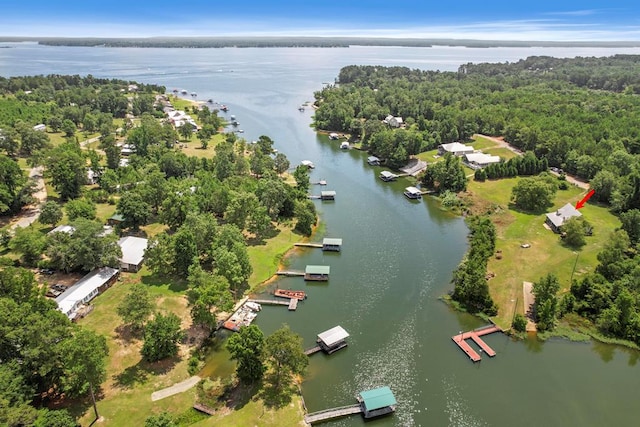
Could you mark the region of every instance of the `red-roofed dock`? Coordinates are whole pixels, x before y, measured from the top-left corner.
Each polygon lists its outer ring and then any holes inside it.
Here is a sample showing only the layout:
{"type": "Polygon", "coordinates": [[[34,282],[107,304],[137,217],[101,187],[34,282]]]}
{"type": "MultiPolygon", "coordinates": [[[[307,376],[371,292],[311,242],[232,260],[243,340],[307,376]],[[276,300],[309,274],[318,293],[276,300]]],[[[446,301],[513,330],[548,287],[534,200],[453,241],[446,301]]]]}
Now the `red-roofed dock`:
{"type": "Polygon", "coordinates": [[[495,324],[472,331],[466,332],[453,336],[452,339],[467,355],[473,362],[478,362],[481,360],[481,356],[466,342],[467,338],[473,340],[488,356],[492,357],[496,355],[496,352],[479,337],[482,336],[501,331],[495,324]]]}

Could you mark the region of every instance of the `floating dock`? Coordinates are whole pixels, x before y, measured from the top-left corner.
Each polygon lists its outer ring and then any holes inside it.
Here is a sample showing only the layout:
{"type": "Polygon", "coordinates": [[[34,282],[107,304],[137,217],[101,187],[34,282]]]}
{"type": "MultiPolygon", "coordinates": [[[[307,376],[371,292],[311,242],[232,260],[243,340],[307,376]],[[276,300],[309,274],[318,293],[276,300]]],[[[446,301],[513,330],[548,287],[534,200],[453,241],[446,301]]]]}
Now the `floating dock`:
{"type": "Polygon", "coordinates": [[[295,311],[297,308],[298,302],[299,300],[295,298],[291,298],[288,304],[288,310],[291,311],[295,311]]]}
{"type": "Polygon", "coordinates": [[[490,357],[494,357],[496,353],[493,349],[484,342],[480,337],[486,335],[496,332],[501,332],[501,329],[495,325],[489,325],[472,331],[461,333],[452,337],[452,339],[460,348],[473,362],[477,362],[481,361],[481,356],[467,343],[466,339],[471,339],[474,343],[480,347],[482,351],[490,357]]]}
{"type": "Polygon", "coordinates": [[[383,415],[389,414],[395,411],[397,402],[391,390],[387,386],[365,391],[360,393],[357,399],[360,403],[351,405],[334,408],[307,414],[304,419],[307,424],[311,424],[318,423],[345,416],[362,413],[365,418],[372,418],[383,415]]]}
{"type": "Polygon", "coordinates": [[[304,291],[296,290],[280,289],[276,289],[274,292],[274,296],[283,298],[287,298],[291,299],[294,298],[299,300],[303,300],[307,298],[306,292],[304,291]]]}

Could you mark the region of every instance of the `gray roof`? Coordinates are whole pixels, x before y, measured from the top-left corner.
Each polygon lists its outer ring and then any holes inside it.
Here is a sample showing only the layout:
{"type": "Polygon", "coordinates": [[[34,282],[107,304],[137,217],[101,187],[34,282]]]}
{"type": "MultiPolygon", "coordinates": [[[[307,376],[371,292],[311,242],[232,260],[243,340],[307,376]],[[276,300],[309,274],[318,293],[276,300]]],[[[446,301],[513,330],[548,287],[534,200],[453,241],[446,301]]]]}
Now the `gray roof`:
{"type": "Polygon", "coordinates": [[[411,186],[406,188],[405,187],[405,191],[413,194],[421,194],[421,190],[413,186],[411,186]]]}
{"type": "Polygon", "coordinates": [[[60,311],[64,312],[69,317],[73,317],[73,313],[78,307],[81,302],[94,291],[109,281],[112,277],[118,273],[118,270],[110,267],[104,267],[99,269],[94,270],[85,276],[75,284],[69,288],[55,299],[60,311]]]}
{"type": "Polygon", "coordinates": [[[330,329],[319,334],[318,333],[318,338],[328,346],[331,346],[342,341],[350,336],[341,326],[337,326],[330,329]]]}
{"type": "Polygon", "coordinates": [[[324,238],[323,241],[323,245],[334,245],[341,246],[342,244],[342,239],[340,238],[324,238]]]}
{"type": "Polygon", "coordinates": [[[396,178],[397,176],[397,175],[389,171],[381,171],[380,174],[380,176],[387,178],[396,178]]]}
{"type": "Polygon", "coordinates": [[[571,204],[567,203],[566,205],[554,212],[546,214],[547,219],[557,228],[561,227],[567,220],[573,217],[579,217],[583,215],[571,204]]]}
{"type": "Polygon", "coordinates": [[[321,195],[324,196],[334,196],[336,195],[336,191],[330,190],[326,190],[328,191],[321,191],[321,195]]]}
{"type": "Polygon", "coordinates": [[[316,274],[329,275],[330,271],[330,266],[311,265],[307,265],[305,271],[306,274],[316,274]]]}
{"type": "Polygon", "coordinates": [[[139,265],[143,260],[145,251],[147,247],[148,239],[131,236],[127,236],[119,239],[118,244],[121,248],[122,254],[121,262],[132,265],[139,265]]]}

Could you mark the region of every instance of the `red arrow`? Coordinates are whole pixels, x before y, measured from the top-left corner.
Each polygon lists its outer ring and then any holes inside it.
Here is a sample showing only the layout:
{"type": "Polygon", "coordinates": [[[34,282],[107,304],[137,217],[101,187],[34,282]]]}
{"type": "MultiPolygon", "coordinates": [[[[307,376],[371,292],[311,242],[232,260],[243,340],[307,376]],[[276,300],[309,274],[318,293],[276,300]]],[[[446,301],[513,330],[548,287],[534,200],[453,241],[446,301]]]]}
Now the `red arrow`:
{"type": "Polygon", "coordinates": [[[577,209],[578,209],[582,208],[587,201],[592,197],[595,192],[595,190],[593,189],[589,191],[582,200],[578,201],[575,207],[577,209]]]}

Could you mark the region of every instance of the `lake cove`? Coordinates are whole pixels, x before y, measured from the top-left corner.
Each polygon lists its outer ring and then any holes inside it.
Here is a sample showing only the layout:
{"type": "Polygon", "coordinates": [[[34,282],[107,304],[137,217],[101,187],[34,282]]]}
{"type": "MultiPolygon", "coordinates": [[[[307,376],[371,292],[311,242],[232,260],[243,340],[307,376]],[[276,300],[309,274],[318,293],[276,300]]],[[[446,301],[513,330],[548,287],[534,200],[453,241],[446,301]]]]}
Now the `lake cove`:
{"type": "MultiPolygon", "coordinates": [[[[125,78],[198,92],[198,98],[223,102],[242,124],[247,141],[268,134],[294,165],[306,159],[316,164],[310,180],[327,180],[327,188],[337,192],[336,202],[315,202],[326,229],[314,241],[327,237],[343,238],[341,253],[300,248],[289,260],[289,268],[302,271],[306,265],[331,265],[330,281],[306,285],[301,278],[282,278],[275,283],[282,288],[306,290],[308,297],[294,313],[280,307],[264,307],[255,321],[268,335],[285,322],[305,339],[305,347],[313,347],[317,334],[340,324],[350,335],[349,346],[331,355],[314,354],[301,388],[309,412],[352,403],[359,392],[388,385],[399,403],[395,414],[372,422],[377,426],[446,425],[466,426],[561,425],[633,425],[637,418],[635,399],[638,381],[638,352],[598,343],[573,343],[563,340],[519,342],[497,333],[482,338],[498,354],[473,365],[451,340],[452,336],[485,324],[474,317],[453,311],[438,298],[451,290],[451,274],[467,249],[467,229],[462,219],[442,211],[430,197],[411,203],[401,192],[412,184],[403,178],[387,183],[377,178],[383,169],[367,165],[367,152],[340,149],[339,142],[317,134],[310,128],[312,109],[298,110],[326,82],[332,82],[341,67],[351,64],[403,65],[413,68],[451,70],[466,62],[514,61],[532,55],[569,56],[602,56],[617,53],[640,53],[640,49],[491,48],[487,49],[448,48],[250,49],[129,49],[48,47],[31,44],[11,44],[16,47],[0,51],[0,76],[48,73],[91,74],[101,77],[125,78]]],[[[354,426],[365,425],[361,417],[353,416],[326,425],[354,426]]]]}

